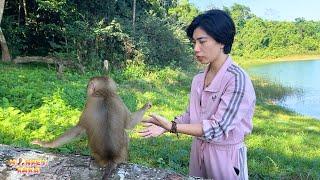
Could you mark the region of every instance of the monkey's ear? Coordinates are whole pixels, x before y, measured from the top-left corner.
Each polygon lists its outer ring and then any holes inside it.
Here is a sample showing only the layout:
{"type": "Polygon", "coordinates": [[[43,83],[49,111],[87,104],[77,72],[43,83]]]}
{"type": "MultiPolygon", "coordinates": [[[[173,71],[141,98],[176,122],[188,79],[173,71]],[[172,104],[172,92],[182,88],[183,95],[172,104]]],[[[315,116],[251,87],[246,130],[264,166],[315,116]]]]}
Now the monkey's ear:
{"type": "Polygon", "coordinates": [[[104,60],[104,68],[107,74],[108,70],[108,66],[109,66],[108,60],[104,60]]]}

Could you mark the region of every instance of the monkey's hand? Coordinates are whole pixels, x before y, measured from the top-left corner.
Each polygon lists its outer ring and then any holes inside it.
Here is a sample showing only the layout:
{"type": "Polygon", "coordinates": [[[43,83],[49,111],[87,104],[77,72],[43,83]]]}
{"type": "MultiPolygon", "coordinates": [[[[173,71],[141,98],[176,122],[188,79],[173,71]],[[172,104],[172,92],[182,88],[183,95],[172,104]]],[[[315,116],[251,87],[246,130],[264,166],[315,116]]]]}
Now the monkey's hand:
{"type": "Polygon", "coordinates": [[[38,145],[42,147],[49,148],[53,148],[50,143],[38,140],[35,140],[31,142],[31,144],[38,145]]]}
{"type": "Polygon", "coordinates": [[[147,110],[151,108],[152,107],[152,103],[151,102],[147,102],[143,107],[143,109],[147,110]]]}

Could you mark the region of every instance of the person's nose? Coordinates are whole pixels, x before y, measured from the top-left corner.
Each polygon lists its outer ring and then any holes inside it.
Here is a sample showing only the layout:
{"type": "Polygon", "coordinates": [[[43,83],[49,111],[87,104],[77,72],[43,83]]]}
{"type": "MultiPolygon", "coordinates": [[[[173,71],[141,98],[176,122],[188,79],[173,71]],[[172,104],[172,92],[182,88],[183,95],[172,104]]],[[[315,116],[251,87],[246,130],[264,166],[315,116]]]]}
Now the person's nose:
{"type": "Polygon", "coordinates": [[[194,52],[196,53],[200,52],[200,44],[196,42],[194,45],[194,52]]]}

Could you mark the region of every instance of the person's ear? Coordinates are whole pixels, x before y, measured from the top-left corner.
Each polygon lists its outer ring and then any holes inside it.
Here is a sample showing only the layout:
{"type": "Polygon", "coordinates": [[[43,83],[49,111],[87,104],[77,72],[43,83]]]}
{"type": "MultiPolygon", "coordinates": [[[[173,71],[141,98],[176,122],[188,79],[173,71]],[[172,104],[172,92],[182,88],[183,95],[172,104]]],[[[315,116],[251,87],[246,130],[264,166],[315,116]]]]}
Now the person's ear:
{"type": "Polygon", "coordinates": [[[222,52],[223,50],[225,45],[224,44],[220,44],[220,48],[222,52]]]}

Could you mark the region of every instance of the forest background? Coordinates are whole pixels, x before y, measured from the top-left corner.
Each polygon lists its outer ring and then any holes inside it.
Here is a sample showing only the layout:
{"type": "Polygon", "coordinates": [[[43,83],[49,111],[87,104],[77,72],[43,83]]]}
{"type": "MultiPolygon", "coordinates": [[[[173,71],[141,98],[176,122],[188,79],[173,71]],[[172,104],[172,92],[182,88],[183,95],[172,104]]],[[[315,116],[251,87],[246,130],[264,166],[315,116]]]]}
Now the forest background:
{"type": "MultiPolygon", "coordinates": [[[[128,60],[140,61],[152,66],[176,66],[183,67],[188,66],[192,60],[192,47],[184,32],[186,27],[199,12],[194,6],[187,1],[169,0],[146,0],[135,3],[131,0],[124,0],[120,1],[112,0],[107,2],[99,1],[82,2],[75,0],[56,1],[52,0],[13,0],[6,1],[1,26],[12,57],[21,56],[51,56],[68,61],[75,61],[90,69],[100,68],[100,63],[105,59],[109,60],[113,68],[123,67],[128,60]]],[[[232,54],[236,60],[239,56],[244,61],[250,61],[254,59],[270,59],[292,55],[319,54],[320,48],[320,21],[308,21],[303,18],[296,18],[294,22],[264,20],[252,14],[248,7],[236,3],[232,7],[223,9],[230,13],[236,24],[237,32],[232,54]]]]}

